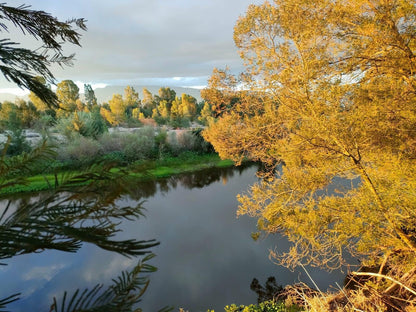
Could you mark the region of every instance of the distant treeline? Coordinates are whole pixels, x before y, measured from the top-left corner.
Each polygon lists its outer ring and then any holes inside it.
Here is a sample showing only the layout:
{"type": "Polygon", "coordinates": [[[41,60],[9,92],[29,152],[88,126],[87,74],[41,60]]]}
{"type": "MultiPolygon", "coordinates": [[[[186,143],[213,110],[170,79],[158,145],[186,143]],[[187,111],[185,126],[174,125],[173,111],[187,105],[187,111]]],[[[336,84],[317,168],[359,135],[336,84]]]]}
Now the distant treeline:
{"type": "MultiPolygon", "coordinates": [[[[176,128],[189,126],[191,122],[206,124],[209,119],[215,115],[208,104],[204,101],[198,102],[196,98],[185,93],[179,96],[170,87],[163,87],[159,89],[158,94],[153,94],[146,88],[142,89],[143,99],[139,98],[138,92],[131,86],[126,87],[123,94],[114,94],[108,102],[99,103],[90,84],[84,84],[84,97],[80,96],[79,87],[71,80],[64,80],[57,84],[56,94],[58,99],[59,107],[51,107],[36,96],[32,91],[29,95],[29,102],[19,98],[14,103],[6,101],[0,104],[0,130],[6,130],[18,123],[25,128],[36,128],[54,125],[62,118],[82,118],[79,113],[88,114],[96,119],[100,116],[107,126],[140,126],[143,121],[148,124],[150,119],[156,124],[162,125],[166,124],[176,128]]],[[[43,78],[37,78],[44,82],[43,78]]]]}

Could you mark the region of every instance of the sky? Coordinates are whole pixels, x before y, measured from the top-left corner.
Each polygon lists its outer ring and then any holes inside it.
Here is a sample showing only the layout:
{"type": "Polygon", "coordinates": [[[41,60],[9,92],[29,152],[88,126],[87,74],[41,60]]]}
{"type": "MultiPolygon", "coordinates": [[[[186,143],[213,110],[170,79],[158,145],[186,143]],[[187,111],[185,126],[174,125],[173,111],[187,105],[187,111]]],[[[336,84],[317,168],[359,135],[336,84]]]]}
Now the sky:
{"type": "MultiPolygon", "coordinates": [[[[191,87],[200,88],[205,86],[213,68],[224,68],[228,66],[232,71],[239,72],[243,67],[233,40],[233,28],[239,16],[243,16],[249,5],[263,3],[263,0],[119,0],[115,1],[105,0],[74,0],[70,1],[58,0],[16,0],[7,4],[12,5],[26,4],[37,10],[43,10],[62,20],[77,17],[86,18],[88,30],[82,33],[81,47],[65,45],[63,50],[67,54],[76,53],[73,67],[53,67],[52,71],[58,81],[68,79],[78,82],[78,84],[89,83],[93,88],[108,85],[150,85],[175,87],[191,87]]],[[[18,30],[11,29],[9,33],[2,32],[2,37],[21,42],[21,47],[30,48],[39,48],[40,43],[20,34],[18,30]]],[[[0,93],[10,92],[9,87],[16,90],[16,86],[0,77],[0,93]]]]}

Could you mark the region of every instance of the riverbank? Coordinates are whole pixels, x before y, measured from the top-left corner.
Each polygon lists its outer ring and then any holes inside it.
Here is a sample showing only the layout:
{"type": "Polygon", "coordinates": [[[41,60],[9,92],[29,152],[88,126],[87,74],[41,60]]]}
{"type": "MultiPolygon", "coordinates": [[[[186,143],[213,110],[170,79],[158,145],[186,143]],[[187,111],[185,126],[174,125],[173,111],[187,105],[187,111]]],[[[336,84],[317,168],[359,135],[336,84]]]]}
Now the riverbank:
{"type": "MultiPolygon", "coordinates": [[[[163,178],[183,173],[197,171],[209,168],[221,168],[234,166],[234,162],[230,160],[221,160],[217,154],[210,154],[198,155],[185,153],[184,155],[155,160],[146,160],[134,163],[126,167],[116,167],[111,170],[118,171],[122,169],[127,172],[128,177],[138,182],[152,179],[163,178]]],[[[11,187],[2,189],[0,197],[21,193],[26,193],[44,191],[54,188],[55,180],[60,181],[63,175],[72,175],[80,172],[74,171],[65,171],[63,172],[58,172],[56,176],[53,174],[41,174],[32,176],[27,178],[27,183],[23,185],[18,185],[11,187]]]]}

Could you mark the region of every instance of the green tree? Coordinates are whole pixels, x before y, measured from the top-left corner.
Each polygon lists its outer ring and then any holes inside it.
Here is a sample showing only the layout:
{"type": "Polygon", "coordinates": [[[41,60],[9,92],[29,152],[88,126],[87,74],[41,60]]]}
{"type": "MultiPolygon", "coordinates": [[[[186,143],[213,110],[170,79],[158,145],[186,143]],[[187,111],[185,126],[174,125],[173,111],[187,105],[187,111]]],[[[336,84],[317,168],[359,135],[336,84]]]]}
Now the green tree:
{"type": "Polygon", "coordinates": [[[60,110],[59,108],[58,113],[59,116],[68,116],[72,114],[76,110],[77,106],[77,101],[79,98],[79,89],[77,85],[71,80],[64,80],[57,84],[57,88],[56,93],[58,98],[60,110]]]}
{"type": "Polygon", "coordinates": [[[152,115],[151,117],[156,120],[160,119],[160,115],[158,109],[156,108],[155,107],[152,111],[152,115]]]}
{"type": "Polygon", "coordinates": [[[158,91],[158,96],[156,96],[156,102],[159,102],[163,100],[168,101],[166,102],[171,103],[175,100],[176,96],[176,92],[168,87],[161,87],[158,91]]]}
{"type": "Polygon", "coordinates": [[[182,117],[187,118],[185,119],[193,120],[195,116],[197,111],[197,107],[196,105],[197,101],[194,97],[187,94],[182,94],[181,99],[179,111],[181,112],[182,117]]]}
{"type": "Polygon", "coordinates": [[[9,130],[8,135],[9,139],[6,145],[5,151],[7,155],[19,155],[25,152],[30,152],[30,146],[27,142],[23,130],[22,125],[22,121],[18,115],[18,110],[17,108],[10,111],[8,118],[6,122],[6,129],[9,130]]]}
{"type": "Polygon", "coordinates": [[[27,128],[31,128],[39,117],[39,114],[36,108],[31,102],[27,102],[22,99],[16,100],[16,102],[18,109],[18,113],[22,123],[22,127],[27,128]]]}
{"type": "Polygon", "coordinates": [[[95,93],[90,84],[84,84],[84,97],[87,107],[90,109],[98,104],[97,99],[95,95],[95,93]]]}
{"type": "Polygon", "coordinates": [[[165,100],[161,101],[157,107],[157,109],[159,114],[162,119],[167,120],[169,118],[170,114],[169,104],[165,101],[163,101],[165,100]]]}
{"type": "Polygon", "coordinates": [[[212,115],[213,115],[213,113],[211,109],[211,105],[207,102],[204,102],[203,107],[198,118],[198,120],[204,124],[204,125],[208,125],[214,119],[212,115]]]}
{"type": "MultiPolygon", "coordinates": [[[[127,86],[124,90],[124,100],[126,107],[126,114],[128,118],[132,118],[133,116],[133,110],[139,107],[140,107],[140,101],[139,97],[138,92],[136,92],[134,88],[130,86],[127,86]]],[[[137,119],[139,118],[134,118],[137,119]]]]}
{"type": "Polygon", "coordinates": [[[17,115],[17,107],[14,103],[7,101],[3,101],[5,102],[1,103],[0,116],[0,125],[3,130],[7,128],[7,126],[10,114],[13,112],[17,115]]]}
{"type": "Polygon", "coordinates": [[[170,117],[173,119],[177,119],[182,117],[182,113],[180,109],[180,103],[181,103],[180,99],[176,98],[177,99],[173,100],[171,105],[170,112],[170,117]]]}
{"type": "Polygon", "coordinates": [[[141,102],[141,107],[142,111],[146,117],[150,117],[152,114],[154,108],[156,108],[158,103],[154,98],[152,94],[148,89],[144,88],[143,88],[142,92],[143,94],[143,98],[141,102]]]}
{"type": "Polygon", "coordinates": [[[124,90],[124,99],[125,101],[127,106],[136,107],[139,105],[140,105],[140,101],[139,97],[138,92],[136,92],[134,88],[130,86],[127,86],[124,90]]]}
{"type": "Polygon", "coordinates": [[[65,118],[60,118],[55,128],[69,140],[74,139],[74,135],[80,135],[86,137],[90,137],[96,139],[104,133],[108,131],[104,118],[101,115],[99,109],[96,109],[92,112],[86,112],[82,111],[74,112],[73,115],[69,116],[65,118]]]}
{"type": "MultiPolygon", "coordinates": [[[[206,131],[205,136],[224,157],[230,157],[238,161],[245,157],[262,161],[275,170],[260,183],[252,187],[250,193],[239,197],[241,205],[237,214],[246,214],[258,218],[258,230],[268,233],[283,232],[293,244],[288,252],[272,255],[282,264],[293,268],[300,263],[319,265],[334,268],[344,263],[348,252],[366,264],[381,266],[388,277],[379,284],[381,296],[389,296],[398,286],[393,280],[413,286],[416,269],[416,204],[415,181],[416,121],[416,75],[416,39],[414,35],[416,7],[412,1],[326,1],[288,0],[277,0],[259,5],[250,5],[245,15],[239,19],[234,30],[234,40],[247,67],[240,79],[241,100],[206,131]],[[350,182],[331,191],[341,181],[350,182]]],[[[224,79],[222,83],[226,92],[234,92],[235,84],[224,79]]],[[[403,303],[388,297],[401,308],[403,303]]],[[[412,293],[401,294],[406,300],[412,293]]]]}

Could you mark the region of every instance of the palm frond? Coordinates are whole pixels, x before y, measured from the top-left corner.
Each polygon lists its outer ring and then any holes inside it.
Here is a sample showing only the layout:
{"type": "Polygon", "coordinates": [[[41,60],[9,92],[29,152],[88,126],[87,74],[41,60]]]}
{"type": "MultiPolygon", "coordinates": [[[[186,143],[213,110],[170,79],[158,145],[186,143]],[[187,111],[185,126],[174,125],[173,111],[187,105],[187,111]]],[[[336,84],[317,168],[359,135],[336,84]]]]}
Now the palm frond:
{"type": "MultiPolygon", "coordinates": [[[[115,312],[121,312],[142,311],[136,307],[140,301],[150,282],[148,274],[157,271],[156,267],[146,263],[155,256],[151,254],[142,259],[131,271],[124,271],[116,278],[112,280],[113,282],[105,291],[102,284],[98,284],[90,290],[85,288],[82,292],[78,288],[69,299],[67,291],[65,292],[60,302],[55,296],[50,312],[96,312],[100,311],[115,312]]],[[[160,311],[172,311],[169,307],[160,311]]]]}
{"type": "Polygon", "coordinates": [[[112,166],[104,164],[94,166],[85,172],[66,177],[58,188],[40,198],[35,202],[21,201],[13,212],[9,212],[9,204],[0,211],[0,241],[5,242],[0,245],[0,259],[6,259],[18,255],[50,249],[54,249],[69,252],[74,252],[80,248],[83,242],[89,242],[103,249],[116,252],[128,257],[147,254],[151,247],[159,244],[154,240],[138,240],[134,239],[122,240],[113,240],[114,235],[121,230],[117,227],[122,219],[135,220],[143,215],[141,204],[134,206],[121,206],[115,201],[125,189],[123,174],[119,172],[111,172],[112,166]],[[87,183],[74,190],[73,185],[87,183]]]}
{"type": "Polygon", "coordinates": [[[43,141],[38,147],[34,148],[31,152],[22,154],[17,156],[7,157],[5,154],[10,140],[9,138],[1,153],[0,160],[0,190],[7,187],[26,184],[27,178],[33,171],[34,166],[41,163],[47,163],[47,161],[53,158],[56,154],[52,146],[48,145],[46,141],[43,141]]]}
{"type": "Polygon", "coordinates": [[[62,52],[63,47],[63,43],[67,42],[76,45],[80,45],[80,34],[77,29],[86,30],[85,19],[81,18],[77,19],[71,19],[63,22],[43,11],[30,9],[30,6],[24,5],[16,7],[9,6],[0,2],[0,28],[7,32],[10,28],[7,22],[16,28],[20,29],[25,35],[29,35],[42,42],[42,46],[35,50],[31,50],[17,47],[18,43],[13,42],[8,39],[4,39],[0,40],[0,70],[7,80],[11,81],[20,87],[29,89],[48,105],[58,107],[57,95],[45,85],[35,79],[36,76],[42,76],[50,83],[55,83],[55,79],[48,67],[53,63],[64,65],[71,66],[74,55],[65,56],[62,52]]]}
{"type": "Polygon", "coordinates": [[[0,312],[8,312],[10,311],[6,309],[6,307],[8,304],[16,301],[19,300],[20,293],[15,293],[17,294],[14,294],[2,299],[0,299],[0,312]]]}
{"type": "MultiPolygon", "coordinates": [[[[62,22],[48,13],[43,11],[30,9],[30,6],[26,5],[22,5],[18,7],[12,7],[4,4],[0,4],[0,17],[1,19],[10,21],[14,26],[19,28],[24,34],[28,34],[33,37],[41,40],[50,48],[61,50],[62,41],[68,42],[79,46],[80,34],[73,28],[71,24],[74,24],[82,30],[86,30],[85,19],[81,18],[77,19],[72,19],[62,22]]],[[[1,23],[0,27],[7,31],[8,27],[5,23],[1,23]]]]}

